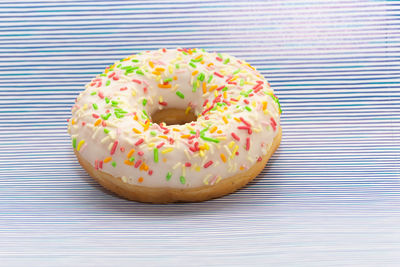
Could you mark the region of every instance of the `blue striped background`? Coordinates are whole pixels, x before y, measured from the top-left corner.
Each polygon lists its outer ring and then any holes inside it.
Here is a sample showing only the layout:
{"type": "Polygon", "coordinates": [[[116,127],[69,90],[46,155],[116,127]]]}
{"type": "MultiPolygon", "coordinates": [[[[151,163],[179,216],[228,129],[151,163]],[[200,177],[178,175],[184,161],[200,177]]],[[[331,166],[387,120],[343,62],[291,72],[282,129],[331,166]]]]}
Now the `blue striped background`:
{"type": "Polygon", "coordinates": [[[0,266],[151,266],[397,266],[400,259],[400,4],[396,1],[206,1],[44,1],[0,1],[0,266]],[[89,178],[74,158],[66,130],[66,122],[75,97],[88,81],[113,61],[144,50],[176,46],[205,48],[210,51],[226,52],[247,60],[269,79],[281,100],[283,109],[282,124],[284,132],[281,146],[257,180],[235,194],[203,203],[163,205],[151,205],[125,201],[103,190],[89,178]]]}

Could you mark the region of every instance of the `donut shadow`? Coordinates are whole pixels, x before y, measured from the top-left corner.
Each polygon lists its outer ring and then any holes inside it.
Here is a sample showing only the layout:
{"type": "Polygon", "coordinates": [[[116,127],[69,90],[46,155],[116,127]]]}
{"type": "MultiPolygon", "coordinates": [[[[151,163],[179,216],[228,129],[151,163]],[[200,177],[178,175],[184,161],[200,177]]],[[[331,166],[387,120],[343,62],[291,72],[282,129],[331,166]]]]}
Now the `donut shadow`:
{"type": "MultiPolygon", "coordinates": [[[[186,216],[189,214],[196,215],[213,214],[221,212],[238,213],[241,209],[246,208],[246,210],[259,208],[260,206],[271,205],[272,196],[274,195],[274,188],[268,178],[260,173],[256,178],[245,186],[234,192],[219,198],[209,200],[202,202],[182,202],[163,204],[142,203],[128,200],[123,198],[101,186],[87,174],[78,174],[87,184],[94,189],[90,191],[94,198],[99,199],[99,194],[101,194],[103,199],[96,202],[96,207],[105,210],[109,210],[120,215],[125,215],[129,217],[139,216],[146,219],[153,219],[177,218],[186,216]]],[[[268,172],[269,164],[263,168],[262,173],[268,172]]]]}

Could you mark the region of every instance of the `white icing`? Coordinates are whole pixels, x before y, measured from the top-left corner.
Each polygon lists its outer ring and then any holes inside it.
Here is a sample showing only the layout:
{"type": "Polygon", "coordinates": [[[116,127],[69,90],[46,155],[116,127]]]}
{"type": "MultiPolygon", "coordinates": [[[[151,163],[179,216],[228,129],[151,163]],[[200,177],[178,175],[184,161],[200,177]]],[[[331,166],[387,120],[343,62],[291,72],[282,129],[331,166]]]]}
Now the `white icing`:
{"type": "Polygon", "coordinates": [[[117,62],[103,73],[86,85],[86,90],[79,95],[73,108],[68,130],[82,157],[101,170],[116,177],[120,177],[127,183],[149,187],[163,187],[184,188],[215,184],[224,179],[246,170],[267,152],[280,124],[280,114],[278,105],[271,95],[273,91],[266,80],[246,63],[226,54],[222,54],[222,61],[216,60],[219,56],[215,53],[208,53],[201,50],[185,54],[177,50],[159,50],[142,53],[117,62]],[[146,114],[150,115],[159,109],[178,108],[185,110],[189,107],[198,117],[197,121],[183,125],[160,126],[154,123],[146,129],[146,114]],[[203,107],[204,100],[208,99],[208,103],[212,103],[216,96],[230,104],[215,104],[216,110],[210,111],[203,116],[201,114],[208,106],[203,107]],[[252,96],[245,97],[240,93],[245,94],[257,85],[257,81],[263,81],[262,89],[252,96]],[[236,121],[234,117],[243,119],[251,124],[252,134],[248,130],[236,128],[247,125],[242,121],[236,121]],[[154,150],[160,143],[165,143],[158,150],[158,162],[155,162],[154,150]],[[219,88],[224,85],[228,88],[225,94],[223,90],[208,91],[214,87],[219,88]],[[194,146],[194,142],[198,142],[199,151],[194,152],[189,148],[194,146]],[[139,161],[144,162],[148,166],[135,168],[139,161]],[[110,154],[116,140],[118,142],[114,155],[110,154]],[[250,149],[246,151],[246,138],[250,139],[250,149]],[[158,87],[167,78],[166,88],[158,87]],[[131,149],[135,150],[131,157],[126,158],[131,149]],[[277,123],[276,127],[271,126],[271,118],[277,123]],[[180,136],[192,137],[192,144],[188,144],[189,139],[180,136]],[[174,139],[174,144],[170,143],[165,137],[174,139]],[[184,99],[178,97],[177,92],[184,94],[184,99]],[[142,137],[145,142],[135,145],[142,137]],[[203,80],[207,90],[203,94],[203,80]],[[232,132],[241,140],[234,140],[232,132]],[[205,169],[205,163],[214,162],[205,169]],[[230,76],[234,83],[227,84],[230,76]],[[200,137],[198,133],[208,127],[200,137]],[[223,78],[218,77],[214,72],[222,74],[223,78]],[[201,62],[193,62],[201,56],[201,62]],[[222,161],[221,154],[226,158],[226,162],[222,161]],[[223,116],[229,121],[226,125],[223,116]],[[206,138],[211,138],[219,143],[211,141],[206,138]],[[138,69],[144,74],[136,73],[138,69]],[[194,70],[199,72],[192,76],[194,70]],[[111,166],[114,161],[117,167],[111,166]],[[241,78],[245,82],[241,86],[241,78]],[[170,171],[171,177],[166,179],[170,171]],[[245,110],[247,105],[251,110],[245,110]],[[236,150],[240,155],[234,155],[236,150]],[[79,146],[80,141],[85,142],[79,146]],[[211,74],[213,78],[209,81],[211,74]],[[191,66],[192,62],[196,67],[191,66]]]}

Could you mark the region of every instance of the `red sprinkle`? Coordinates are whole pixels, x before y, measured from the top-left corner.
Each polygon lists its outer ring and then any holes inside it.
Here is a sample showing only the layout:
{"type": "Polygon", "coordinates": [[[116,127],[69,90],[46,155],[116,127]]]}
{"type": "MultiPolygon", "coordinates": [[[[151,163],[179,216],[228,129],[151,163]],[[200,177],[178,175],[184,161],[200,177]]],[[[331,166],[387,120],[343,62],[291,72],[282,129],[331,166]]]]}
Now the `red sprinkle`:
{"type": "Polygon", "coordinates": [[[148,173],[150,176],[153,174],[153,170],[149,170],[148,173]]]}
{"type": "Polygon", "coordinates": [[[139,140],[133,145],[138,146],[144,142],[144,139],[143,138],[139,140]]]}
{"type": "Polygon", "coordinates": [[[147,87],[144,87],[143,89],[144,93],[147,93],[147,87]]]}
{"type": "Polygon", "coordinates": [[[95,160],[95,169],[98,170],[98,164],[99,166],[98,160],[95,160]]]}
{"type": "Polygon", "coordinates": [[[166,48],[164,48],[161,50],[165,53],[166,52],[166,48]]]}
{"type": "Polygon", "coordinates": [[[138,151],[138,155],[141,156],[145,155],[144,154],[144,152],[142,151],[138,151]]]}
{"type": "Polygon", "coordinates": [[[244,103],[249,104],[250,102],[246,99],[244,99],[244,103]]]}
{"type": "Polygon", "coordinates": [[[250,139],[248,136],[246,139],[246,150],[249,151],[250,147],[250,139]]]}
{"type": "Polygon", "coordinates": [[[142,161],[143,160],[139,160],[135,163],[134,167],[137,168],[141,165],[142,161]]]}
{"type": "Polygon", "coordinates": [[[240,141],[240,137],[236,135],[236,134],[232,132],[231,135],[235,140],[240,141]]]}
{"type": "Polygon", "coordinates": [[[259,161],[263,160],[262,159],[262,157],[260,157],[256,160],[259,161]]]}
{"type": "Polygon", "coordinates": [[[122,87],[124,88],[120,88],[120,91],[124,91],[128,89],[127,87],[122,87]]]}
{"type": "Polygon", "coordinates": [[[206,106],[207,102],[208,104],[208,99],[206,99],[203,104],[203,107],[206,106]]]}
{"type": "Polygon", "coordinates": [[[211,160],[207,162],[204,166],[204,168],[208,168],[209,166],[213,164],[213,160],[212,162],[211,160]]]}
{"type": "Polygon", "coordinates": [[[215,75],[221,78],[225,77],[224,76],[218,73],[219,72],[214,72],[215,75]]]}
{"type": "Polygon", "coordinates": [[[102,169],[103,167],[103,161],[100,161],[99,164],[99,168],[102,169]]]}
{"type": "Polygon", "coordinates": [[[111,149],[110,155],[111,154],[112,156],[115,152],[118,144],[118,141],[115,141],[111,149]]]}
{"type": "Polygon", "coordinates": [[[120,147],[120,151],[123,152],[125,151],[125,148],[124,147],[120,147]]]}
{"type": "Polygon", "coordinates": [[[114,77],[113,76],[117,73],[113,72],[109,75],[108,74],[108,78],[114,77]]]}
{"type": "Polygon", "coordinates": [[[102,122],[102,126],[105,127],[107,126],[106,121],[103,120],[102,122]]]}
{"type": "Polygon", "coordinates": [[[186,162],[185,165],[185,167],[191,167],[191,163],[190,162],[186,162]]]}
{"type": "Polygon", "coordinates": [[[159,148],[158,149],[162,147],[165,143],[163,142],[161,143],[155,147],[159,148]]]}
{"type": "Polygon", "coordinates": [[[98,94],[98,96],[102,99],[104,99],[104,97],[103,93],[99,91],[98,94]]]}
{"type": "Polygon", "coordinates": [[[140,84],[143,83],[141,81],[136,79],[132,79],[132,83],[133,82],[140,84]]]}
{"type": "Polygon", "coordinates": [[[225,86],[226,85],[223,85],[221,86],[216,89],[218,91],[222,90],[225,86]]]}
{"type": "Polygon", "coordinates": [[[82,126],[85,126],[86,124],[86,122],[82,122],[82,126]]]}
{"type": "Polygon", "coordinates": [[[251,127],[251,124],[248,122],[242,117],[239,118],[246,126],[251,127]]]}
{"type": "Polygon", "coordinates": [[[93,113],[92,115],[94,119],[95,117],[96,119],[99,118],[99,115],[93,113]]]}
{"type": "Polygon", "coordinates": [[[221,61],[222,61],[222,58],[218,57],[216,57],[216,60],[221,61]]]}
{"type": "Polygon", "coordinates": [[[167,102],[163,101],[164,102],[159,102],[160,105],[167,106],[167,102]]]}

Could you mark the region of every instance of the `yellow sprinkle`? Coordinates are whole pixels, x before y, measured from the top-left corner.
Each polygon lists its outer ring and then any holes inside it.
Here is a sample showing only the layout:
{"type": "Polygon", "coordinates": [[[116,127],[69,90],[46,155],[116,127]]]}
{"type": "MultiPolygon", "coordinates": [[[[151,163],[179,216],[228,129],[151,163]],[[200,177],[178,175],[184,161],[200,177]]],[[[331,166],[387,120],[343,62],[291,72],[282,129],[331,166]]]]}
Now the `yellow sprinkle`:
{"type": "Polygon", "coordinates": [[[227,139],[226,136],[217,136],[216,139],[221,140],[226,140],[227,139]]]}
{"type": "Polygon", "coordinates": [[[198,172],[201,170],[200,166],[198,166],[194,169],[198,172]]]}
{"type": "Polygon", "coordinates": [[[256,101],[253,101],[252,104],[253,107],[256,107],[256,101]]]}
{"type": "Polygon", "coordinates": [[[77,150],[77,151],[81,151],[80,150],[82,146],[85,142],[86,141],[82,140],[78,143],[77,150]]]}
{"type": "Polygon", "coordinates": [[[218,95],[217,91],[214,91],[215,98],[216,97],[218,97],[218,95]]]}
{"type": "Polygon", "coordinates": [[[226,123],[224,124],[228,124],[228,121],[226,117],[224,116],[222,117],[224,122],[226,123]]]}
{"type": "Polygon", "coordinates": [[[164,139],[168,139],[168,137],[163,135],[159,135],[161,136],[157,136],[164,139]]]}
{"type": "Polygon", "coordinates": [[[101,122],[101,119],[99,119],[95,122],[94,126],[98,126],[101,122]]]}
{"type": "Polygon", "coordinates": [[[174,128],[171,130],[178,132],[180,132],[180,129],[174,128]]]}
{"type": "Polygon", "coordinates": [[[163,150],[162,149],[161,153],[164,154],[168,153],[174,150],[172,149],[174,148],[167,148],[163,150]]]}
{"type": "Polygon", "coordinates": [[[160,103],[161,102],[163,102],[163,97],[161,95],[159,98],[160,103]]]}
{"type": "Polygon", "coordinates": [[[136,96],[136,91],[134,90],[131,91],[132,96],[136,96]]]}
{"type": "Polygon", "coordinates": [[[150,143],[149,142],[148,147],[151,147],[155,146],[155,143],[150,143]]]}
{"type": "Polygon", "coordinates": [[[237,144],[232,152],[231,157],[232,159],[235,155],[239,147],[237,144]]]}
{"type": "Polygon", "coordinates": [[[217,130],[217,126],[213,126],[210,130],[210,133],[213,133],[217,130]]]}
{"type": "Polygon", "coordinates": [[[127,155],[127,158],[130,158],[133,154],[135,151],[134,149],[131,149],[127,155]]]}
{"type": "Polygon", "coordinates": [[[72,126],[73,125],[76,123],[74,119],[72,119],[71,122],[72,126]]]}
{"type": "Polygon", "coordinates": [[[223,96],[225,100],[227,97],[227,91],[224,91],[223,96]]]}
{"type": "Polygon", "coordinates": [[[154,68],[154,63],[151,61],[149,61],[149,66],[152,68],[154,68]]]}
{"type": "Polygon", "coordinates": [[[191,108],[192,107],[188,106],[185,111],[186,116],[187,115],[191,109],[191,108]]]}
{"type": "Polygon", "coordinates": [[[139,121],[138,121],[144,128],[146,126],[143,122],[139,121]]]}
{"type": "Polygon", "coordinates": [[[168,68],[170,74],[174,73],[173,72],[173,69],[171,65],[169,65],[168,68]]]}
{"type": "Polygon", "coordinates": [[[220,175],[215,182],[215,184],[219,183],[221,180],[222,179],[220,175]]]}
{"type": "Polygon", "coordinates": [[[151,73],[157,76],[161,75],[161,73],[157,71],[154,71],[151,73]]]}
{"type": "Polygon", "coordinates": [[[132,129],[135,133],[140,134],[141,134],[141,131],[137,130],[139,129],[134,128],[132,129]]]}
{"type": "Polygon", "coordinates": [[[195,59],[195,60],[199,59],[204,55],[201,54],[199,55],[193,59],[195,59]]]}
{"type": "Polygon", "coordinates": [[[232,81],[234,81],[240,76],[236,75],[230,80],[232,81]]]}
{"type": "Polygon", "coordinates": [[[228,146],[230,147],[228,148],[232,148],[233,145],[235,145],[235,142],[233,141],[231,141],[228,146]]]}
{"type": "Polygon", "coordinates": [[[194,128],[188,125],[185,126],[189,129],[189,130],[194,131],[194,128]]]}
{"type": "Polygon", "coordinates": [[[236,117],[234,117],[234,120],[240,123],[242,121],[236,117]]]}
{"type": "Polygon", "coordinates": [[[196,75],[198,72],[198,70],[196,70],[192,72],[192,76],[196,75]]]}
{"type": "Polygon", "coordinates": [[[199,152],[201,157],[204,157],[205,155],[203,151],[204,150],[200,150],[199,152]]]}
{"type": "Polygon", "coordinates": [[[104,159],[103,162],[106,163],[110,162],[112,159],[111,157],[108,157],[104,159]]]}
{"type": "Polygon", "coordinates": [[[227,161],[225,156],[222,152],[220,155],[220,156],[223,162],[225,163],[227,161]]]}
{"type": "Polygon", "coordinates": [[[173,88],[171,89],[174,91],[178,89],[178,84],[175,84],[173,88]]]}
{"type": "Polygon", "coordinates": [[[86,110],[88,107],[89,106],[85,103],[83,107],[83,110],[86,110]]]}

